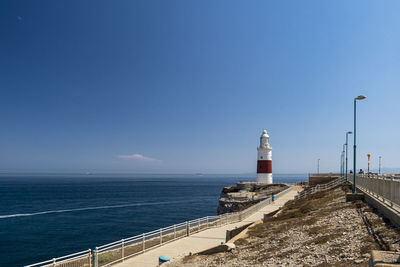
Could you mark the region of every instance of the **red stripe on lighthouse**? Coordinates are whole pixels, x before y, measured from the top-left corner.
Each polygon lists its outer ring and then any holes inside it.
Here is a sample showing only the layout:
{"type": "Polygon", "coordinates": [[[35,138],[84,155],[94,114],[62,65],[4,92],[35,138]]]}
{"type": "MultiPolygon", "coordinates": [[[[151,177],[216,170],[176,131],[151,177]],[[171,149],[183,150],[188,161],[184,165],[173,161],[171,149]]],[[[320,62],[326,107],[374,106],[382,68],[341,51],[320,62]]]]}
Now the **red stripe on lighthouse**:
{"type": "Polygon", "coordinates": [[[272,160],[258,160],[257,163],[257,173],[272,173],[272,160]]]}

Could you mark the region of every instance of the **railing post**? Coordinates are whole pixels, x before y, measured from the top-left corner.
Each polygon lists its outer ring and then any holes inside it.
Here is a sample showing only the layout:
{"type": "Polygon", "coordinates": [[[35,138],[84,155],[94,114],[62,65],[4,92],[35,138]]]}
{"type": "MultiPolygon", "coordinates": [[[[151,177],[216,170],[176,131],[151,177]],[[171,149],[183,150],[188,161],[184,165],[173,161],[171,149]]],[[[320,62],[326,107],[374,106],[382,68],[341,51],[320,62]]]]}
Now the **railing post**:
{"type": "Polygon", "coordinates": [[[206,217],[207,229],[209,228],[209,217],[208,216],[206,217]]]}
{"type": "Polygon", "coordinates": [[[88,261],[89,267],[93,266],[92,265],[92,260],[91,249],[88,249],[88,261]]]}
{"type": "Polygon", "coordinates": [[[57,266],[56,265],[56,260],[57,259],[53,258],[53,267],[57,266]]]}
{"type": "Polygon", "coordinates": [[[145,250],[145,235],[143,232],[142,237],[142,249],[144,253],[145,250]]]}
{"type": "Polygon", "coordinates": [[[162,243],[162,227],[160,230],[160,246],[162,243]]]}
{"type": "Polygon", "coordinates": [[[174,224],[174,239],[176,239],[176,224],[174,224]]]}
{"type": "Polygon", "coordinates": [[[187,232],[186,236],[189,236],[190,234],[190,228],[188,220],[186,223],[186,232],[187,232]]]}
{"type": "Polygon", "coordinates": [[[198,231],[200,231],[200,217],[198,220],[198,231]]]}
{"type": "Polygon", "coordinates": [[[121,242],[121,253],[122,259],[124,262],[124,239],[122,239],[121,242]]]}
{"type": "Polygon", "coordinates": [[[93,253],[93,257],[94,259],[93,258],[94,263],[94,267],[98,267],[98,247],[96,247],[93,253]]]}

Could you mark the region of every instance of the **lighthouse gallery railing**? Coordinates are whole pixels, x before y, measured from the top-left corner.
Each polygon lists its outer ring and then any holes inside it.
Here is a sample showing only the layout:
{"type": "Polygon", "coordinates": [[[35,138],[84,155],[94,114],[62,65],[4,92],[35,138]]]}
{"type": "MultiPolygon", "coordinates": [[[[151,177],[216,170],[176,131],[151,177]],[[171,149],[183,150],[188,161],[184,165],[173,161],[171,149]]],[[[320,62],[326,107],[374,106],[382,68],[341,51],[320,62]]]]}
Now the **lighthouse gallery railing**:
{"type": "MultiPolygon", "coordinates": [[[[272,198],[268,198],[248,208],[239,212],[228,213],[216,216],[208,216],[159,229],[117,241],[97,247],[93,250],[87,250],[57,258],[25,266],[26,267],[48,267],[52,266],[65,267],[101,267],[110,266],[116,263],[162,245],[207,229],[214,228],[219,226],[242,221],[272,202],[272,198]]],[[[275,195],[277,198],[292,188],[286,185],[286,189],[275,195]]]]}

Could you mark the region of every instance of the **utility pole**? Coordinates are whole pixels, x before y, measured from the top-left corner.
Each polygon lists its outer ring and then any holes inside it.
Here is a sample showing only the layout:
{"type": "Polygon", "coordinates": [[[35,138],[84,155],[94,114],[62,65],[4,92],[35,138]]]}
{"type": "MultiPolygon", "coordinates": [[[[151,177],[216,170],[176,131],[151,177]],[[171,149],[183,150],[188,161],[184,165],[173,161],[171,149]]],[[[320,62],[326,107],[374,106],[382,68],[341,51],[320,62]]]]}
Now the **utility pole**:
{"type": "Polygon", "coordinates": [[[318,159],[317,164],[317,172],[319,175],[320,165],[320,159],[318,159]]]}

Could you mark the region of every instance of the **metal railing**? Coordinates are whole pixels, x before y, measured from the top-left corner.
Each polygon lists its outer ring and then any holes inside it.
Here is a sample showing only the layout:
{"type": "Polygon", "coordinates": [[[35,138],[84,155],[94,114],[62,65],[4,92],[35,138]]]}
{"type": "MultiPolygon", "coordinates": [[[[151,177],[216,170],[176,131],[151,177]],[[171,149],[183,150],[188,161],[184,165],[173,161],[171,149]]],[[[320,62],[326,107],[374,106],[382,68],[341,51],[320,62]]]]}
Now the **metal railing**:
{"type": "MultiPolygon", "coordinates": [[[[400,179],[395,176],[388,176],[373,174],[360,174],[356,175],[356,186],[362,190],[372,195],[383,202],[383,203],[387,203],[391,205],[391,206],[395,205],[400,209],[400,179]]],[[[351,183],[353,179],[349,179],[351,183]]]]}
{"type": "Polygon", "coordinates": [[[55,266],[62,267],[92,267],[92,253],[91,248],[87,250],[83,251],[56,258],[49,260],[29,265],[25,266],[26,267],[34,267],[38,266],[45,267],[55,266]]]}
{"type": "Polygon", "coordinates": [[[339,178],[334,180],[328,183],[324,184],[319,184],[311,188],[309,188],[299,193],[295,197],[295,199],[300,199],[305,197],[311,194],[318,192],[327,190],[332,188],[344,182],[346,180],[342,177],[339,178]]]}
{"type": "MultiPolygon", "coordinates": [[[[116,263],[144,252],[181,238],[197,233],[204,230],[217,227],[228,224],[242,221],[272,202],[270,197],[248,208],[239,212],[228,213],[216,216],[209,216],[177,224],[117,241],[97,247],[92,251],[89,250],[34,264],[24,267],[43,267],[47,266],[70,267],[101,267],[110,266],[116,263]],[[83,253],[87,253],[85,257],[83,253]],[[84,263],[83,259],[87,260],[84,263]]],[[[286,186],[285,189],[276,195],[277,198],[290,190],[291,186],[286,186]]]]}

